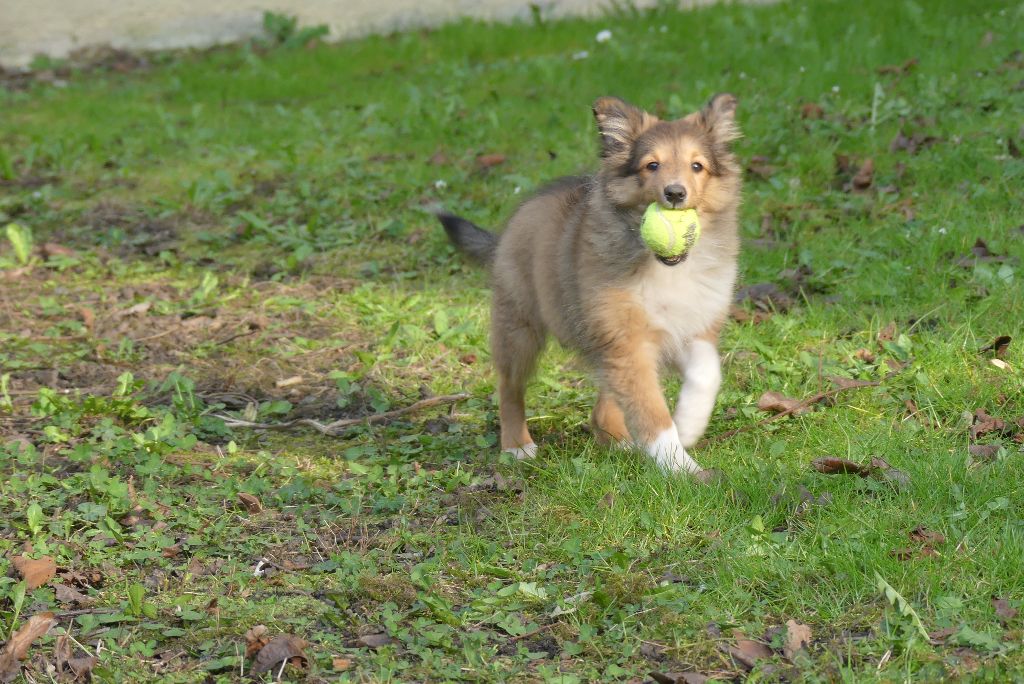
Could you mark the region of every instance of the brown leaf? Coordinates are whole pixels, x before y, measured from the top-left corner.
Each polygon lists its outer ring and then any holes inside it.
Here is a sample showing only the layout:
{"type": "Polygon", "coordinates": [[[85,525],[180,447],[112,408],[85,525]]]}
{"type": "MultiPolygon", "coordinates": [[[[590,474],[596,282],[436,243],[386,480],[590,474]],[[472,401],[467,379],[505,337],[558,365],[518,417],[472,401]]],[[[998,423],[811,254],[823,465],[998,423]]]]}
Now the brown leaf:
{"type": "Polygon", "coordinates": [[[1002,445],[996,444],[972,444],[968,446],[968,450],[971,455],[977,458],[985,460],[994,460],[1002,445]]]}
{"type": "Polygon", "coordinates": [[[993,596],[992,600],[994,609],[997,616],[1004,626],[1014,619],[1018,615],[1018,610],[1011,605],[1007,599],[993,596]]]}
{"type": "Polygon", "coordinates": [[[838,388],[842,389],[846,389],[875,386],[879,383],[872,381],[862,380],[847,378],[840,376],[829,376],[829,380],[838,388]]]}
{"type": "Polygon", "coordinates": [[[917,65],[919,60],[916,56],[908,59],[900,65],[884,65],[877,68],[876,72],[881,75],[903,75],[907,73],[917,65]]]}
{"type": "Polygon", "coordinates": [[[824,114],[824,111],[822,107],[816,103],[808,102],[800,106],[801,119],[817,120],[823,118],[824,114]]]}
{"type": "Polygon", "coordinates": [[[930,632],[929,637],[930,642],[934,645],[941,645],[947,639],[958,631],[958,627],[946,627],[930,632]]]}
{"type": "Polygon", "coordinates": [[[258,497],[241,491],[238,495],[238,500],[247,511],[254,514],[259,513],[264,509],[258,497]]]}
{"type": "Polygon", "coordinates": [[[918,526],[909,532],[910,539],[917,542],[922,542],[933,545],[937,545],[944,544],[946,540],[944,536],[940,533],[929,529],[923,526],[918,526]]]}
{"type": "Polygon", "coordinates": [[[775,166],[771,164],[769,158],[761,155],[754,155],[747,164],[747,171],[748,173],[761,179],[767,180],[775,174],[777,170],[775,166]]]}
{"type": "Polygon", "coordinates": [[[803,406],[801,401],[793,398],[787,397],[779,392],[771,391],[767,391],[760,396],[757,405],[758,410],[768,411],[777,413],[788,412],[798,415],[811,411],[811,407],[803,406]]]}
{"type": "Polygon", "coordinates": [[[163,548],[161,552],[162,557],[167,558],[175,558],[180,554],[181,550],[181,544],[179,543],[163,548]]]}
{"type": "Polygon", "coordinates": [[[972,441],[983,435],[993,432],[1004,433],[1007,428],[1006,423],[1002,419],[991,416],[983,409],[977,409],[973,415],[973,423],[969,430],[970,437],[972,441]]]}
{"type": "Polygon", "coordinates": [[[862,164],[857,173],[852,180],[852,185],[855,190],[862,191],[866,190],[872,185],[875,168],[874,163],[872,158],[868,158],[862,164]]]}
{"type": "Polygon", "coordinates": [[[434,166],[442,166],[449,163],[449,159],[445,152],[438,150],[429,158],[428,163],[434,166]]]}
{"type": "Polygon", "coordinates": [[[391,638],[385,633],[378,633],[374,634],[369,634],[361,636],[358,640],[362,645],[375,649],[380,648],[391,643],[391,638]]]}
{"type": "Polygon", "coordinates": [[[653,680],[659,684],[703,684],[711,680],[708,676],[695,672],[670,672],[664,673],[653,671],[648,674],[653,680]]]}
{"type": "Polygon", "coordinates": [[[870,462],[870,466],[877,472],[871,473],[879,476],[883,479],[894,483],[901,486],[905,486],[910,484],[910,477],[902,471],[893,467],[883,459],[879,457],[873,457],[870,462]]]}
{"type": "Polygon", "coordinates": [[[772,314],[766,311],[756,310],[749,312],[745,309],[736,305],[732,305],[730,309],[730,317],[735,321],[741,323],[751,321],[755,324],[759,324],[770,318],[772,314]]]}
{"type": "Polygon", "coordinates": [[[919,548],[909,547],[903,547],[894,549],[889,553],[896,559],[904,562],[909,560],[935,556],[939,555],[931,546],[924,546],[919,548]]]}
{"type": "Polygon", "coordinates": [[[56,601],[66,604],[85,606],[92,605],[95,601],[94,599],[65,584],[59,583],[54,585],[56,601]]]}
{"type": "Polygon", "coordinates": [[[251,658],[256,654],[269,642],[268,629],[265,625],[256,625],[247,631],[244,635],[246,642],[246,647],[245,658],[251,658]]]}
{"type": "Polygon", "coordinates": [[[53,242],[47,242],[40,246],[39,249],[40,254],[44,260],[49,260],[56,256],[73,257],[77,255],[76,251],[72,249],[53,242]]]}
{"type": "Polygon", "coordinates": [[[812,467],[819,472],[825,474],[854,474],[862,476],[868,476],[871,472],[870,468],[845,459],[833,457],[824,457],[812,460],[812,467]]]}
{"type": "Polygon", "coordinates": [[[304,662],[308,660],[304,653],[307,642],[291,634],[281,634],[276,636],[264,645],[256,655],[252,670],[253,673],[260,673],[269,671],[278,667],[284,661],[292,661],[293,665],[302,666],[304,662]]]}
{"type": "Polygon", "coordinates": [[[479,168],[484,169],[488,169],[506,162],[506,156],[498,153],[493,153],[491,154],[485,154],[477,156],[476,161],[479,168]]]}
{"type": "Polygon", "coordinates": [[[747,639],[738,639],[735,645],[728,647],[727,651],[740,665],[749,670],[753,669],[758,660],[771,658],[773,654],[772,650],[766,645],[759,642],[747,639]]]}
{"type": "Polygon", "coordinates": [[[13,558],[12,564],[18,573],[25,581],[28,589],[32,590],[44,585],[56,574],[57,566],[53,559],[47,555],[37,559],[31,559],[23,555],[13,558]]]}
{"type": "Polygon", "coordinates": [[[869,364],[876,362],[876,355],[868,349],[863,348],[858,350],[854,354],[855,358],[869,364]]]}
{"type": "Polygon", "coordinates": [[[33,642],[47,633],[57,620],[52,612],[44,612],[30,617],[10,638],[0,652],[0,682],[11,682],[17,677],[20,671],[19,661],[24,660],[33,642]]]}
{"type": "Polygon", "coordinates": [[[794,620],[789,620],[786,624],[786,635],[783,649],[785,657],[792,661],[798,652],[809,648],[811,641],[812,635],[810,627],[804,624],[799,623],[794,620]]]}
{"type": "Polygon", "coordinates": [[[739,288],[734,297],[734,302],[738,304],[749,300],[757,308],[763,311],[784,311],[793,306],[794,302],[792,297],[783,291],[776,285],[772,283],[758,283],[739,288]]]}
{"type": "Polygon", "coordinates": [[[351,667],[353,662],[351,659],[338,657],[332,659],[332,666],[334,671],[343,671],[347,670],[351,667]]]}
{"type": "Polygon", "coordinates": [[[1004,358],[1012,339],[1009,335],[1000,335],[993,340],[993,342],[980,349],[979,352],[982,353],[990,351],[994,352],[995,358],[1004,358]]]}
{"type": "Polygon", "coordinates": [[[940,140],[937,137],[920,133],[914,133],[908,137],[901,129],[890,143],[889,148],[890,152],[905,151],[912,155],[934,144],[940,140]]]}

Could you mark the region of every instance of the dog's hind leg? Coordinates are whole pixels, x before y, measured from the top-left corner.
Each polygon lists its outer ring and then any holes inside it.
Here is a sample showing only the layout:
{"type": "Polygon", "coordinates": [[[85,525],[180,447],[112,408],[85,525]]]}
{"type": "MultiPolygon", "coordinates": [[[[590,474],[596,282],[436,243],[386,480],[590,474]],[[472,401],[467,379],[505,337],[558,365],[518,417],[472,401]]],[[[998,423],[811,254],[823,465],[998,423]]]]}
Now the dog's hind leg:
{"type": "Polygon", "coordinates": [[[499,407],[502,450],[510,453],[519,458],[533,458],[537,449],[526,424],[525,405],[526,385],[533,372],[537,358],[544,344],[544,333],[535,326],[515,316],[515,312],[503,307],[496,295],[492,311],[491,345],[494,362],[498,373],[499,407]]]}
{"type": "Polygon", "coordinates": [[[681,444],[685,447],[692,447],[703,434],[708,424],[721,383],[721,374],[720,363],[715,337],[705,336],[694,339],[680,365],[685,380],[679,394],[674,414],[674,421],[679,434],[681,444]]]}

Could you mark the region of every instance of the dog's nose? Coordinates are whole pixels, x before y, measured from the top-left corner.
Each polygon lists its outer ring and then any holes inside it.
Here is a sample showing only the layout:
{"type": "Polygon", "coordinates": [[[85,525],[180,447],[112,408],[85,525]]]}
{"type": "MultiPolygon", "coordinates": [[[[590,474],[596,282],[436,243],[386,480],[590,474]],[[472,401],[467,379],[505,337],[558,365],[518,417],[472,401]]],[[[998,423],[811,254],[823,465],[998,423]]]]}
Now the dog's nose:
{"type": "Polygon", "coordinates": [[[672,184],[665,187],[663,191],[667,202],[673,205],[679,204],[686,200],[686,188],[681,184],[672,184]]]}

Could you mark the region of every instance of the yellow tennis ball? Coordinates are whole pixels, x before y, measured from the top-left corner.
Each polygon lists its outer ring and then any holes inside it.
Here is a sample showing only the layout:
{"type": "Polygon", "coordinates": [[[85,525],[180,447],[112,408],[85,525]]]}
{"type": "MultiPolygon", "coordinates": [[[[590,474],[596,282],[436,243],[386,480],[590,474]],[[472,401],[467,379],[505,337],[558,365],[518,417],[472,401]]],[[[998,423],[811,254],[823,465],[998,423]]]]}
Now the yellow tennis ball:
{"type": "Polygon", "coordinates": [[[643,240],[652,250],[657,255],[664,258],[673,258],[681,256],[689,251],[699,238],[701,231],[698,215],[695,209],[671,210],[662,208],[656,201],[648,207],[643,216],[640,232],[643,240]]]}

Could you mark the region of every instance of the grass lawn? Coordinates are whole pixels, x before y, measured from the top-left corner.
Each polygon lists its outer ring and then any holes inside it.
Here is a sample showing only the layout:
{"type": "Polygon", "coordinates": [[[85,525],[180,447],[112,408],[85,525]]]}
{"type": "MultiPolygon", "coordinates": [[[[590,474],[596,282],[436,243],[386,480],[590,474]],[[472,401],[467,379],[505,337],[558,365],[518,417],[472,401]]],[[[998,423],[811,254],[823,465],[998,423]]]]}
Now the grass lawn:
{"type": "Polygon", "coordinates": [[[331,45],[229,47],[201,53],[110,55],[97,67],[47,63],[30,80],[6,75],[0,98],[0,230],[0,303],[0,636],[26,648],[0,650],[0,679],[57,680],[223,682],[259,677],[297,681],[701,681],[702,675],[724,680],[881,681],[964,679],[1024,682],[1024,475],[1024,270],[1024,5],[995,2],[865,0],[620,13],[600,19],[495,26],[473,23],[331,45]],[[668,117],[688,113],[720,90],[738,95],[745,175],[741,300],[723,338],[725,381],[707,437],[692,454],[724,476],[710,487],[664,476],[640,454],[595,445],[585,426],[596,391],[573,356],[551,347],[527,398],[539,458],[522,464],[500,457],[487,336],[487,276],[453,252],[427,208],[438,205],[496,227],[523,196],[550,178],[594,168],[598,149],[589,104],[613,93],[668,117]],[[462,392],[469,398],[327,437],[304,425],[277,431],[229,428],[219,416],[273,423],[304,417],[324,423],[386,412],[430,396],[462,392]],[[807,411],[774,419],[765,392],[808,402],[807,411]],[[826,457],[860,463],[866,474],[824,474],[826,457]],[[29,641],[48,610],[56,621],[48,635],[29,641]]]}

